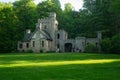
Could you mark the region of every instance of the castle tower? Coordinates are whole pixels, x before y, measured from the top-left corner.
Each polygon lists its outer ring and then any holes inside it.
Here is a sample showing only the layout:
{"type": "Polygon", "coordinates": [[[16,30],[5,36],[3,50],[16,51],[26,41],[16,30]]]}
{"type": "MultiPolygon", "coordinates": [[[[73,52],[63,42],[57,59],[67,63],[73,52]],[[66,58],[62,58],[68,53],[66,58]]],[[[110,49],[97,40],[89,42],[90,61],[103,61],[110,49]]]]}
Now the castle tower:
{"type": "Polygon", "coordinates": [[[51,29],[55,31],[59,30],[58,29],[58,21],[56,19],[56,13],[51,12],[49,16],[51,23],[51,29]]]}
{"type": "Polygon", "coordinates": [[[50,35],[53,40],[52,43],[52,49],[53,51],[56,50],[55,44],[56,46],[55,42],[56,44],[55,39],[55,34],[58,30],[58,22],[56,18],[56,13],[52,12],[49,14],[48,20],[49,24],[47,30],[47,31],[50,35]]]}
{"type": "Polygon", "coordinates": [[[51,47],[50,47],[52,51],[55,51],[56,50],[55,45],[55,34],[58,30],[58,21],[56,19],[56,13],[52,12],[51,12],[48,17],[47,17],[43,19],[38,19],[38,23],[36,25],[36,30],[40,30],[43,31],[52,38],[51,45],[51,47]]]}
{"type": "Polygon", "coordinates": [[[64,52],[64,42],[68,39],[68,35],[66,31],[62,30],[58,30],[56,33],[56,37],[55,35],[56,39],[56,48],[59,48],[61,52],[64,52]]]}

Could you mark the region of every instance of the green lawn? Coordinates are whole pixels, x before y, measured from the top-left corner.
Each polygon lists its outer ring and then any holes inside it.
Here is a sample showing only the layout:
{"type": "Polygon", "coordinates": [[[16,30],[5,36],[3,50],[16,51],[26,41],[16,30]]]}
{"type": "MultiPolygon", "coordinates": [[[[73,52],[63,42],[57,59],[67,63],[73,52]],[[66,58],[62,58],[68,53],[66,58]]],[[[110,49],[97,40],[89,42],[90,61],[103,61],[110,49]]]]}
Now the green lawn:
{"type": "Polygon", "coordinates": [[[120,80],[120,55],[106,54],[90,54],[82,53],[84,54],[74,53],[54,53],[56,54],[51,53],[45,54],[47,53],[41,54],[36,53],[28,54],[19,53],[15,54],[0,54],[0,80],[120,80]]]}

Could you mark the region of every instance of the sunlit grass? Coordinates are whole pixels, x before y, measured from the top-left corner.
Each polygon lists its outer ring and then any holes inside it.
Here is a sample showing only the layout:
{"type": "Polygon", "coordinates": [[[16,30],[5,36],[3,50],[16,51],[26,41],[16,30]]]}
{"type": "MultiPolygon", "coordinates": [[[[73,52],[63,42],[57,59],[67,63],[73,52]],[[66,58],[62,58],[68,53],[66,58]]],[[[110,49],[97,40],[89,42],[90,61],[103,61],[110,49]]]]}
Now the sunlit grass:
{"type": "Polygon", "coordinates": [[[66,61],[60,61],[46,62],[37,62],[23,61],[15,61],[12,63],[2,65],[4,64],[0,64],[0,67],[21,67],[34,66],[54,66],[65,65],[78,64],[98,64],[109,63],[113,62],[120,61],[120,59],[103,59],[99,60],[80,60],[66,61]]]}
{"type": "Polygon", "coordinates": [[[14,54],[10,53],[12,54],[0,54],[0,80],[120,80],[120,55],[110,54],[97,54],[77,53],[58,53],[60,54],[53,53],[45,54],[47,53],[41,54],[35,53],[31,54],[27,53],[29,54],[20,53],[14,54]]]}

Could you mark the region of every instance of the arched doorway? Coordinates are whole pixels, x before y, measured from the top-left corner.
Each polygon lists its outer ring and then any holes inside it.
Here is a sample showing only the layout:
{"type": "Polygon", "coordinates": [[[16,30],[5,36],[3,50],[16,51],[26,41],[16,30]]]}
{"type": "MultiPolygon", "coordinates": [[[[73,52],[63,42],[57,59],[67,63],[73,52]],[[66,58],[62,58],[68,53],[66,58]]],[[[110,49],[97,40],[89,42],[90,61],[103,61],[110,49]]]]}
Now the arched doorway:
{"type": "Polygon", "coordinates": [[[72,43],[65,43],[65,52],[72,52],[72,43]]]}

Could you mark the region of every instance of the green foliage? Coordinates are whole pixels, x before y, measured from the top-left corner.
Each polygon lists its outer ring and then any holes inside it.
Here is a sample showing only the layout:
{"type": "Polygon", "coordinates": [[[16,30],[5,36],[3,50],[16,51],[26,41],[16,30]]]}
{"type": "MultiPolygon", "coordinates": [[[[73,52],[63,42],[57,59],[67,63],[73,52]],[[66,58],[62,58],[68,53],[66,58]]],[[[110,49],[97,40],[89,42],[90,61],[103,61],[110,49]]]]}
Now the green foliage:
{"type": "Polygon", "coordinates": [[[73,9],[72,4],[71,3],[67,3],[65,4],[65,8],[64,12],[67,13],[71,12],[73,9]]]}
{"type": "Polygon", "coordinates": [[[120,54],[120,33],[112,37],[111,44],[111,48],[112,46],[111,50],[112,52],[120,54]]]}
{"type": "Polygon", "coordinates": [[[120,5],[119,7],[120,3],[120,0],[114,0],[111,4],[110,8],[109,8],[111,12],[114,12],[118,14],[120,13],[120,5]]]}
{"type": "MultiPolygon", "coordinates": [[[[115,50],[115,47],[112,51],[112,46],[113,46],[112,44],[116,45],[115,44],[112,39],[113,36],[118,34],[120,31],[120,25],[119,21],[120,23],[119,7],[120,1],[118,0],[84,0],[84,7],[83,5],[84,9],[79,11],[81,11],[80,15],[81,13],[81,19],[84,20],[80,22],[82,22],[81,26],[82,24],[82,27],[85,27],[81,30],[85,31],[85,33],[91,34],[90,32],[102,31],[103,33],[103,38],[104,38],[102,42],[102,48],[103,52],[108,52],[106,53],[113,52],[113,50],[115,50]]],[[[117,52],[114,51],[115,53],[119,53],[119,49],[118,51],[116,50],[117,52]]],[[[117,44],[116,44],[117,46],[119,45],[117,44]]]]}
{"type": "Polygon", "coordinates": [[[39,18],[43,18],[48,16],[50,12],[56,12],[56,8],[54,4],[53,2],[52,4],[52,2],[48,0],[49,1],[43,1],[43,2],[38,4],[37,9],[38,14],[39,12],[39,18]]]}
{"type": "Polygon", "coordinates": [[[1,6],[0,11],[0,52],[9,52],[16,49],[16,45],[18,37],[16,37],[18,36],[14,34],[17,34],[17,27],[14,25],[17,25],[18,21],[18,19],[13,9],[12,4],[8,3],[9,4],[5,3],[0,3],[0,5],[4,5],[5,6],[1,6]]]}
{"type": "Polygon", "coordinates": [[[17,14],[19,21],[19,25],[18,23],[19,30],[25,30],[27,28],[34,28],[35,23],[37,20],[38,16],[37,15],[36,6],[34,2],[32,1],[34,0],[21,0],[19,1],[15,1],[13,4],[13,8],[14,8],[16,12],[16,16],[17,14]]]}
{"type": "Polygon", "coordinates": [[[90,53],[98,53],[98,47],[93,44],[91,44],[89,43],[85,48],[85,52],[90,53]]]}
{"type": "Polygon", "coordinates": [[[111,38],[105,38],[102,42],[102,51],[108,53],[118,53],[119,55],[120,51],[120,44],[119,46],[120,42],[120,33],[116,35],[111,38]]]}
{"type": "Polygon", "coordinates": [[[17,46],[18,39],[19,41],[22,37],[25,29],[28,28],[33,28],[37,19],[36,16],[37,18],[36,9],[35,11],[36,7],[35,4],[31,1],[33,0],[19,0],[21,1],[17,1],[13,3],[13,5],[10,3],[0,3],[0,38],[1,36],[0,40],[1,44],[0,42],[0,52],[10,52],[16,50],[17,46]]]}
{"type": "Polygon", "coordinates": [[[102,51],[106,53],[110,53],[112,45],[111,44],[111,39],[110,38],[106,38],[102,40],[102,46],[101,44],[102,50],[102,51]]]}
{"type": "MultiPolygon", "coordinates": [[[[90,32],[103,31],[105,36],[106,35],[108,36],[106,37],[111,37],[116,34],[120,31],[120,26],[119,28],[120,22],[119,24],[120,20],[119,22],[120,18],[120,16],[115,14],[114,12],[110,11],[110,7],[114,7],[112,6],[111,6],[115,0],[114,1],[112,0],[84,0],[84,5],[82,10],[79,11],[81,11],[80,13],[81,17],[81,21],[80,21],[82,25],[83,30],[80,31],[84,31],[84,33],[88,32],[90,34],[91,34],[90,32]]],[[[117,10],[119,10],[118,7],[117,10]]],[[[119,2],[118,3],[119,5],[119,2]]]]}
{"type": "Polygon", "coordinates": [[[61,8],[61,5],[59,0],[51,0],[51,2],[55,4],[56,7],[61,8]]]}

